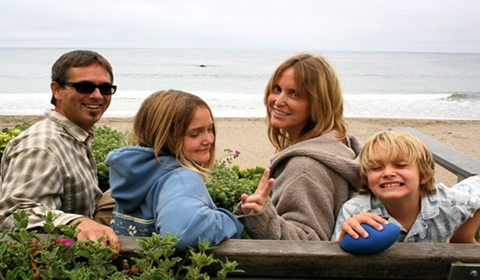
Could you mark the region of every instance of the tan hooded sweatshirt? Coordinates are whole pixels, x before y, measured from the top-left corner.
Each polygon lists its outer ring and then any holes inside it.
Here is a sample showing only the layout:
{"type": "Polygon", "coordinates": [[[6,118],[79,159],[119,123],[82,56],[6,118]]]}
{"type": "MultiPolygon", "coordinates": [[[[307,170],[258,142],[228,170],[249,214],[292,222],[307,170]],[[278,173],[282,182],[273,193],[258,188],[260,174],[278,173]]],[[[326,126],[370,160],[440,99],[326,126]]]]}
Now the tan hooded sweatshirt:
{"type": "Polygon", "coordinates": [[[251,238],[258,239],[287,240],[329,240],[333,230],[338,212],[343,204],[358,184],[360,179],[359,174],[358,156],[362,146],[356,137],[349,135],[345,139],[340,141],[335,138],[337,131],[332,131],[324,135],[295,144],[280,152],[271,161],[271,177],[276,179],[270,198],[262,212],[254,215],[243,215],[239,204],[234,212],[244,224],[247,231],[251,238]]]}

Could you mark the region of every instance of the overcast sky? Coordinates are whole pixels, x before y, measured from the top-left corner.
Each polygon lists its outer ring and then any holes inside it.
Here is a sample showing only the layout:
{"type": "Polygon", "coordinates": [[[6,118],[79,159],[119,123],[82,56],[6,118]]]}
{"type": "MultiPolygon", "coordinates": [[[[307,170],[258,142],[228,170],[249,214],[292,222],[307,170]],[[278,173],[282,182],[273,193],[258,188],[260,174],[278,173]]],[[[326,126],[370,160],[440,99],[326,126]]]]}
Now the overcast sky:
{"type": "Polygon", "coordinates": [[[289,0],[77,0],[0,0],[0,47],[102,48],[220,48],[313,51],[411,51],[434,52],[467,52],[480,53],[480,0],[289,0]]]}

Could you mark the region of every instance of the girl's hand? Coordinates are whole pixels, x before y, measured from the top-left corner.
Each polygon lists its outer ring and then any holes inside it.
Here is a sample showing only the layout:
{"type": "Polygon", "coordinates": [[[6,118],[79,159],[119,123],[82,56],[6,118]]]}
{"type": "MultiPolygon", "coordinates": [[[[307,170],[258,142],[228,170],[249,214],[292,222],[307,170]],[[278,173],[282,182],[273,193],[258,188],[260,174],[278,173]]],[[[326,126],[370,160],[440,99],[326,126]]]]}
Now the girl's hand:
{"type": "Polygon", "coordinates": [[[361,225],[362,223],[367,224],[380,231],[383,230],[383,226],[380,224],[388,224],[388,221],[376,214],[367,212],[363,212],[349,219],[344,223],[342,227],[342,231],[339,237],[340,242],[346,234],[350,235],[353,239],[358,239],[360,234],[363,238],[367,238],[369,235],[361,225]]]}
{"type": "Polygon", "coordinates": [[[242,210],[245,215],[251,215],[259,213],[263,210],[266,202],[273,187],[275,180],[274,178],[269,178],[270,174],[270,169],[266,169],[262,177],[256,190],[252,195],[242,194],[241,197],[241,206],[242,210]]]}

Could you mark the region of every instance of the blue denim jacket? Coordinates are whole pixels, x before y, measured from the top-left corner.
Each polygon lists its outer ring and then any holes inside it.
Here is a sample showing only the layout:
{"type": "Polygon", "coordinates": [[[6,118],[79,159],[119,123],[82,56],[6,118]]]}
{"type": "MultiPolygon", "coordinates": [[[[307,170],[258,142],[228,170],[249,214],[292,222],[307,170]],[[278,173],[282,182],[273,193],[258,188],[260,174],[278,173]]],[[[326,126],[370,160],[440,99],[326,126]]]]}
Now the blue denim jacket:
{"type": "Polygon", "coordinates": [[[476,210],[480,209],[480,177],[476,176],[472,176],[458,183],[450,188],[442,184],[436,185],[437,191],[435,194],[429,195],[421,199],[421,210],[409,232],[401,224],[390,216],[383,204],[379,199],[372,194],[362,195],[358,195],[345,202],[340,211],[337,218],[335,228],[331,240],[336,242],[341,232],[343,223],[350,218],[362,212],[369,212],[377,214],[392,223],[399,225],[401,229],[401,233],[398,241],[403,242],[431,242],[442,243],[447,241],[452,236],[456,229],[468,219],[473,216],[476,210]]]}

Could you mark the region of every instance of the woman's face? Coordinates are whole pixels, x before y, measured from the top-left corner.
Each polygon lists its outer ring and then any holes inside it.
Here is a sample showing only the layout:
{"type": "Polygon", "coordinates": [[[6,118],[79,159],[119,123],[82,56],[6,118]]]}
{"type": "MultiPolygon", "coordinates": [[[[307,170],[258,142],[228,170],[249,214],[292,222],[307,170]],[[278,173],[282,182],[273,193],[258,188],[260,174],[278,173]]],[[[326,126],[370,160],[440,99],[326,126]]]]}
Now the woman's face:
{"type": "Polygon", "coordinates": [[[198,164],[202,164],[208,162],[211,156],[210,152],[215,139],[215,136],[213,130],[214,125],[208,108],[204,107],[198,107],[187,129],[183,144],[183,151],[187,159],[188,159],[198,164]]]}
{"type": "Polygon", "coordinates": [[[310,103],[307,96],[299,94],[296,89],[295,78],[295,71],[293,67],[290,67],[282,72],[272,90],[268,96],[267,102],[269,109],[271,120],[271,125],[276,128],[285,130],[288,134],[291,144],[295,144],[302,130],[309,119],[310,109],[310,103]]]}

